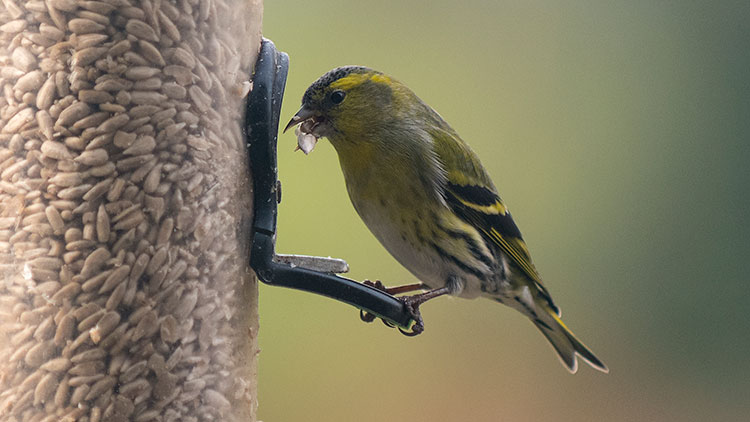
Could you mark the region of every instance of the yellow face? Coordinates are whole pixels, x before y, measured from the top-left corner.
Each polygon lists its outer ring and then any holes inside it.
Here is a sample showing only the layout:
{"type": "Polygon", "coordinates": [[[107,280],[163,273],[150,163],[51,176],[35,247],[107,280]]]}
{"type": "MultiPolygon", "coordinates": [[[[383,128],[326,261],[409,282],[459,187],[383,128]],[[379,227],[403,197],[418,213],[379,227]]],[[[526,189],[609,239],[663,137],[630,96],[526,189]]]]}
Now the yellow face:
{"type": "Polygon", "coordinates": [[[316,138],[327,137],[334,143],[342,139],[352,140],[365,139],[376,130],[383,127],[393,114],[394,94],[395,81],[379,72],[366,68],[352,66],[333,70],[324,75],[309,87],[303,98],[301,110],[292,118],[287,128],[299,124],[301,134],[313,134],[316,138]]]}

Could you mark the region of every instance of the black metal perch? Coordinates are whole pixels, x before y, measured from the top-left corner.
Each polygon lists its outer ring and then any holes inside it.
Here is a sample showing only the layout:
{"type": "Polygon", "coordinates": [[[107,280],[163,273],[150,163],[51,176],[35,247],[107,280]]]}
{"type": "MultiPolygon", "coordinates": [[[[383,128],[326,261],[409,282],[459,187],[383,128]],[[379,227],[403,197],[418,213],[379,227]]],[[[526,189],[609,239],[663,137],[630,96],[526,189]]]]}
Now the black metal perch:
{"type": "MultiPolygon", "coordinates": [[[[254,220],[250,264],[260,280],[269,285],[281,286],[320,294],[349,304],[403,328],[409,328],[413,321],[412,315],[398,299],[380,290],[341,276],[279,261],[275,252],[275,241],[277,217],[277,205],[280,201],[280,184],[278,180],[277,157],[277,141],[280,112],[289,63],[288,54],[278,51],[270,40],[264,38],[253,78],[253,88],[247,99],[245,123],[250,165],[252,170],[254,193],[254,220]]],[[[313,262],[318,258],[308,257],[307,262],[313,262]]],[[[340,261],[320,258],[322,262],[340,261]]]]}

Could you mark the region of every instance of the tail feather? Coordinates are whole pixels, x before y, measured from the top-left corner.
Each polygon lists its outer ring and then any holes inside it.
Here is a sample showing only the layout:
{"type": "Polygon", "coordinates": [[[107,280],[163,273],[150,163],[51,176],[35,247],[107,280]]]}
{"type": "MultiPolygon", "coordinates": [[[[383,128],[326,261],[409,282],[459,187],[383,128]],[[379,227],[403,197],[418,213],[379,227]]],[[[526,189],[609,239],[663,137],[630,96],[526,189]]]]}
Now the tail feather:
{"type": "Polygon", "coordinates": [[[610,372],[607,366],[599,359],[581,342],[576,338],[572,332],[568,329],[554,310],[549,309],[546,315],[542,318],[538,318],[533,320],[537,328],[541,331],[551,344],[557,353],[563,364],[572,373],[577,372],[577,360],[576,356],[579,356],[593,368],[606,373],[610,372]]]}

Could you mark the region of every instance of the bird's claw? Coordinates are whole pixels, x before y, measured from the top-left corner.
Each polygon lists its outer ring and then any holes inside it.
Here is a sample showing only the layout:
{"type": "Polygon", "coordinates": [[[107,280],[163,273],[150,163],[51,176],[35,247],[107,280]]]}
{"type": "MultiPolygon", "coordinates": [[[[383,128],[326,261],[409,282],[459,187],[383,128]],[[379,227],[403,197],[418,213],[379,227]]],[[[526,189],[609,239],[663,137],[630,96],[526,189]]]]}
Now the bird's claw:
{"type": "MultiPolygon", "coordinates": [[[[398,297],[397,299],[404,304],[414,321],[410,331],[407,331],[398,326],[398,330],[405,336],[412,337],[421,334],[424,330],[424,323],[419,310],[419,307],[423,301],[420,295],[408,296],[398,297]]],[[[363,284],[374,288],[389,294],[393,291],[400,293],[403,291],[409,291],[421,288],[422,284],[417,284],[389,289],[379,280],[374,281],[367,280],[363,280],[363,284]]],[[[378,316],[366,311],[360,310],[360,319],[365,322],[372,323],[378,316]]],[[[393,323],[381,318],[381,321],[387,326],[391,328],[396,327],[393,323]]]]}
{"type": "Polygon", "coordinates": [[[376,318],[377,317],[373,314],[362,310],[360,310],[360,319],[364,322],[369,323],[373,322],[376,318]]]}
{"type": "Polygon", "coordinates": [[[388,288],[379,280],[375,280],[377,281],[373,282],[369,280],[364,280],[363,283],[364,284],[384,292],[388,293],[388,288]]]}
{"type": "MultiPolygon", "coordinates": [[[[369,280],[363,280],[363,284],[375,288],[384,292],[387,292],[387,289],[383,283],[379,280],[373,282],[369,280]]],[[[366,311],[360,310],[360,319],[367,323],[371,323],[377,318],[376,315],[366,311]]],[[[383,320],[384,324],[393,327],[389,323],[383,320]]]]}
{"type": "Polygon", "coordinates": [[[422,333],[424,329],[424,327],[416,324],[412,327],[412,331],[406,331],[399,327],[398,328],[399,331],[405,336],[409,337],[413,337],[418,335],[422,333]]]}
{"type": "Polygon", "coordinates": [[[405,306],[415,322],[414,323],[411,328],[411,331],[406,331],[399,327],[398,328],[400,332],[404,335],[409,337],[413,337],[421,334],[424,330],[424,322],[419,309],[419,305],[422,303],[418,300],[414,300],[414,296],[400,297],[399,299],[405,306]]]}
{"type": "MultiPolygon", "coordinates": [[[[370,323],[374,321],[377,317],[376,315],[366,311],[362,310],[360,310],[360,318],[363,322],[370,323]]],[[[384,324],[390,328],[394,328],[396,326],[395,325],[388,321],[382,318],[381,319],[381,320],[384,324]]]]}

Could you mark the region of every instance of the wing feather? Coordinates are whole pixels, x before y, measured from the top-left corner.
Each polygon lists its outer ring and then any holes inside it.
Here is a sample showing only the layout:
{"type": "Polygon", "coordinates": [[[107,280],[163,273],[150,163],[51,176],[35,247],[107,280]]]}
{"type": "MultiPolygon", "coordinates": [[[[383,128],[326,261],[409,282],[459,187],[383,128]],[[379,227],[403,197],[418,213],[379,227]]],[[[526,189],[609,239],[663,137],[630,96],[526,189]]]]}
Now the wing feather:
{"type": "Polygon", "coordinates": [[[528,250],[520,232],[510,213],[499,196],[490,178],[482,167],[478,158],[470,148],[450,128],[440,128],[431,133],[435,143],[435,150],[444,167],[447,177],[444,193],[446,203],[458,217],[477,228],[489,242],[501,250],[533,283],[555,309],[548,292],[541,282],[541,278],[532,261],[528,250]]]}
{"type": "Polygon", "coordinates": [[[446,202],[459,217],[468,222],[478,229],[508,256],[531,279],[539,281],[539,275],[532,263],[530,256],[521,235],[520,231],[509,213],[497,194],[486,188],[478,186],[465,186],[448,183],[446,189],[446,202]]]}

